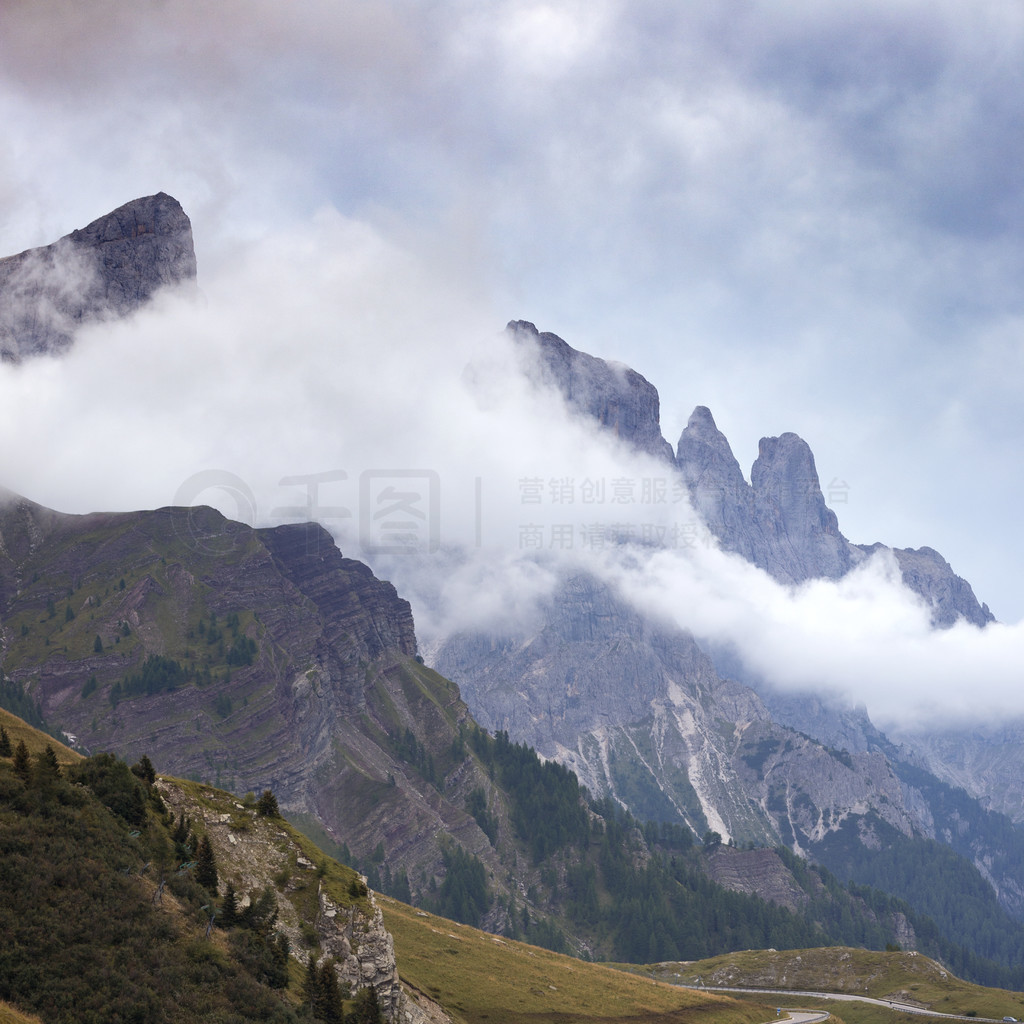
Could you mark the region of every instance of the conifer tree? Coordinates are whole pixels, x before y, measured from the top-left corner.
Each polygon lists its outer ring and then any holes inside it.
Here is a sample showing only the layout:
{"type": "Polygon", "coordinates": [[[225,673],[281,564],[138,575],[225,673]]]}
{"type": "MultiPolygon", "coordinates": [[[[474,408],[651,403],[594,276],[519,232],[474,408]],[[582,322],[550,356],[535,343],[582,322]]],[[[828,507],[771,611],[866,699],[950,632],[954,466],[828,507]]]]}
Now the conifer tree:
{"type": "Polygon", "coordinates": [[[196,849],[196,863],[195,877],[197,882],[212,893],[216,893],[218,881],[218,874],[213,851],[208,838],[205,834],[198,841],[196,849]]]}
{"type": "Polygon", "coordinates": [[[31,772],[31,767],[29,753],[28,749],[23,739],[19,741],[15,750],[13,760],[14,771],[25,784],[29,783],[31,772]]]}
{"type": "Polygon", "coordinates": [[[316,1015],[328,1024],[344,1024],[344,1008],[335,968],[335,961],[329,957],[320,965],[318,983],[318,997],[315,1010],[316,1015]]]}
{"type": "Polygon", "coordinates": [[[346,1019],[347,1024],[381,1024],[382,1018],[375,989],[371,984],[357,992],[354,1009],[346,1019]]]}
{"type": "Polygon", "coordinates": [[[271,817],[279,817],[280,813],[276,797],[270,789],[265,789],[259,800],[257,806],[257,813],[262,816],[271,817]]]}
{"type": "Polygon", "coordinates": [[[59,763],[52,745],[48,744],[40,757],[40,763],[45,764],[48,772],[57,777],[61,777],[62,773],[59,763]]]}
{"type": "Polygon", "coordinates": [[[34,769],[32,776],[32,785],[45,796],[52,796],[57,782],[62,776],[61,770],[52,746],[48,744],[45,750],[36,754],[34,769]]]}
{"type": "Polygon", "coordinates": [[[315,1017],[317,1011],[319,992],[319,976],[317,956],[311,951],[307,960],[302,992],[304,1003],[309,1006],[315,1017]]]}
{"type": "Polygon", "coordinates": [[[12,757],[12,748],[9,736],[4,727],[0,725],[0,757],[12,757]]]}
{"type": "Polygon", "coordinates": [[[153,765],[147,754],[143,754],[137,763],[131,769],[134,774],[148,785],[154,785],[156,778],[156,773],[153,765]]]}
{"type": "Polygon", "coordinates": [[[239,913],[237,899],[237,895],[233,884],[229,882],[227,885],[221,908],[220,923],[223,928],[230,928],[236,926],[239,921],[239,913]]]}
{"type": "Polygon", "coordinates": [[[190,830],[190,819],[186,818],[185,813],[180,811],[178,821],[171,835],[172,841],[178,844],[183,845],[187,843],[190,830]]]}

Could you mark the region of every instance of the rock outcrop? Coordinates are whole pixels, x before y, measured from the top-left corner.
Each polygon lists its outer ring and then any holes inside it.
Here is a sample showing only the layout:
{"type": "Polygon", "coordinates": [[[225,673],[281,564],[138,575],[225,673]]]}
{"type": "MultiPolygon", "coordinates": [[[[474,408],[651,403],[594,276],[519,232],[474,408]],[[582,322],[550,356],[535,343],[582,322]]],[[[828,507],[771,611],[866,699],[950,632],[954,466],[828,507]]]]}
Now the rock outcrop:
{"type": "Polygon", "coordinates": [[[159,289],[196,279],[196,262],[190,220],[178,202],[163,192],[130,202],[52,244],[0,259],[0,358],[16,362],[28,356],[64,351],[72,342],[76,329],[87,323],[126,316],[150,300],[159,289]]]}
{"type": "Polygon", "coordinates": [[[796,882],[792,874],[775,851],[769,849],[741,850],[719,845],[708,852],[704,860],[704,869],[709,878],[725,888],[757,897],[797,913],[811,898],[796,882]]]}
{"type": "Polygon", "coordinates": [[[406,998],[401,986],[392,935],[386,929],[374,895],[362,884],[355,897],[350,889],[340,889],[337,880],[328,885],[319,866],[307,857],[306,842],[281,819],[259,816],[253,808],[226,793],[207,788],[200,791],[200,799],[172,779],[159,779],[157,785],[164,802],[174,814],[187,816],[197,834],[205,834],[211,844],[218,869],[221,896],[230,882],[243,907],[265,890],[274,892],[277,909],[276,929],[287,936],[293,955],[305,962],[313,933],[321,955],[334,960],[339,981],[347,984],[353,994],[366,987],[373,987],[381,1013],[390,1024],[400,1024],[405,1020],[406,998]]]}
{"type": "Polygon", "coordinates": [[[557,389],[571,409],[594,418],[632,448],[668,461],[672,459],[671,447],[662,437],[660,425],[660,400],[656,388],[637,372],[621,364],[614,364],[574,349],[555,334],[540,331],[529,321],[511,321],[506,329],[524,351],[526,372],[536,383],[557,389]]]}
{"type": "MultiPolygon", "coordinates": [[[[506,329],[522,350],[524,371],[533,382],[556,391],[572,410],[595,421],[634,449],[672,463],[685,485],[692,506],[724,549],[742,556],[783,583],[798,583],[814,578],[840,578],[875,548],[853,544],[841,534],[836,513],[827,506],[810,446],[794,432],[761,439],[748,484],[725,436],[719,431],[709,408],[697,406],[681,435],[674,456],[660,429],[660,400],[656,388],[634,370],[577,351],[555,334],[539,331],[532,322],[511,320],[506,329]]],[[[934,624],[944,628],[961,618],[981,626],[994,619],[989,610],[978,602],[969,584],[958,576],[938,553],[927,548],[896,551],[905,584],[926,599],[932,607],[934,624]]]]}
{"type": "Polygon", "coordinates": [[[948,562],[934,549],[927,547],[915,549],[894,549],[904,583],[927,600],[932,610],[932,624],[940,628],[951,626],[961,618],[977,626],[984,626],[996,620],[986,604],[979,604],[969,583],[954,572],[948,562]]]}

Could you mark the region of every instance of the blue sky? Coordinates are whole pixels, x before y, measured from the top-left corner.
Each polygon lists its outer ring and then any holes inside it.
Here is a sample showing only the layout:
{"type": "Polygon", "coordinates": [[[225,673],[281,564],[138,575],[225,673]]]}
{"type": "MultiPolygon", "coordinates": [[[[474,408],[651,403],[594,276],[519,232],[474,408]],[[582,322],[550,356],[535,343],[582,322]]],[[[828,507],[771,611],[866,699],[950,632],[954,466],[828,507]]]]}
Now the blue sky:
{"type": "MultiPolygon", "coordinates": [[[[325,231],[348,247],[350,284],[364,255],[374,266],[354,316],[373,345],[375,316],[458,326],[484,348],[508,319],[528,319],[588,352],[629,363],[661,392],[663,431],[673,446],[694,405],[709,405],[748,475],[760,437],[793,430],[810,442],[823,485],[846,484],[835,510],[850,540],[938,548],[1004,623],[1024,618],[1021,530],[1024,367],[1024,7],[1016,0],[846,2],[605,1],[268,2],[40,2],[6,2],[0,13],[0,253],[44,244],[135,196],[163,190],[179,198],[193,221],[202,284],[240,267],[254,250],[300,253],[325,231]]],[[[81,512],[96,492],[74,490],[73,473],[35,496],[81,512]]],[[[114,488],[110,502],[150,500],[152,492],[114,488]]],[[[191,450],[197,471],[230,453],[191,450]]]]}

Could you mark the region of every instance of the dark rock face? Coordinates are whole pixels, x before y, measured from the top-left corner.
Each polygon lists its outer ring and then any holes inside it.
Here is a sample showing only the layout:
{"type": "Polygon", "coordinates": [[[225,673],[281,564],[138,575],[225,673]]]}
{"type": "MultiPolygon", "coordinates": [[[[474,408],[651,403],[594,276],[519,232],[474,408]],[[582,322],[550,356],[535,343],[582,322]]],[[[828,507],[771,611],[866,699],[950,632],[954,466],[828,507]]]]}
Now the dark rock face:
{"type": "Polygon", "coordinates": [[[534,359],[529,362],[527,371],[536,382],[557,388],[571,408],[592,417],[635,449],[671,461],[671,448],[662,436],[660,426],[660,401],[657,389],[643,377],[628,367],[612,364],[574,349],[555,334],[539,331],[531,322],[511,321],[506,328],[534,359]]]}
{"type": "Polygon", "coordinates": [[[190,221],[177,200],[163,193],[130,202],[48,246],[29,250],[0,260],[0,358],[15,362],[27,356],[64,350],[71,344],[75,331],[85,323],[125,316],[146,303],[161,288],[196,279],[196,263],[190,221]]]}
{"type": "Polygon", "coordinates": [[[769,849],[743,851],[719,845],[708,853],[704,861],[705,872],[713,881],[733,891],[756,896],[797,913],[811,898],[797,883],[777,853],[769,849]]]}
{"type": "Polygon", "coordinates": [[[362,640],[359,656],[366,660],[375,660],[390,651],[412,658],[416,653],[416,640],[410,603],[399,597],[391,582],[378,580],[364,563],[342,557],[330,535],[317,523],[285,526],[259,531],[259,535],[273,558],[276,569],[316,606],[325,625],[325,639],[336,646],[345,637],[358,637],[362,640]]]}

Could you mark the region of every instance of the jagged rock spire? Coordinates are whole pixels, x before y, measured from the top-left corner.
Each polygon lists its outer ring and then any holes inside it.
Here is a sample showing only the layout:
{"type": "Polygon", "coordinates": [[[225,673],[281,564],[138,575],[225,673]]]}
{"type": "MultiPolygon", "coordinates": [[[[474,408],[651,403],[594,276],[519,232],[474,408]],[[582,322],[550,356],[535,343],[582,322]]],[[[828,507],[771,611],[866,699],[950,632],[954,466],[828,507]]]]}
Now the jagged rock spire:
{"type": "Polygon", "coordinates": [[[688,490],[691,504],[714,535],[718,537],[726,549],[741,554],[756,564],[759,546],[750,532],[754,517],[754,501],[752,489],[745,479],[726,437],[717,427],[709,408],[699,405],[691,415],[677,445],[677,464],[688,490]]]}
{"type": "Polygon", "coordinates": [[[776,565],[775,574],[782,578],[787,574],[795,581],[816,577],[839,578],[852,566],[850,543],[840,534],[836,514],[826,506],[810,447],[795,433],[785,433],[778,437],[762,438],[759,444],[759,455],[752,468],[751,481],[754,497],[754,520],[765,541],[769,556],[776,565]]]}
{"type": "Polygon", "coordinates": [[[724,435],[719,431],[708,408],[699,405],[689,419],[677,445],[677,465],[687,485],[693,506],[726,550],[739,553],[783,582],[797,582],[817,576],[839,577],[852,565],[849,543],[840,535],[836,516],[825,504],[810,448],[795,433],[761,439],[757,458],[748,485],[724,435]]]}

